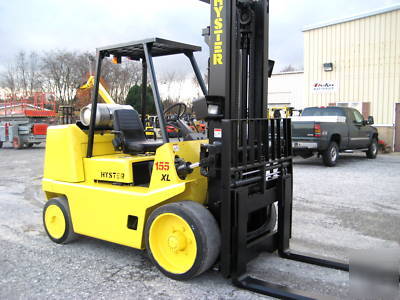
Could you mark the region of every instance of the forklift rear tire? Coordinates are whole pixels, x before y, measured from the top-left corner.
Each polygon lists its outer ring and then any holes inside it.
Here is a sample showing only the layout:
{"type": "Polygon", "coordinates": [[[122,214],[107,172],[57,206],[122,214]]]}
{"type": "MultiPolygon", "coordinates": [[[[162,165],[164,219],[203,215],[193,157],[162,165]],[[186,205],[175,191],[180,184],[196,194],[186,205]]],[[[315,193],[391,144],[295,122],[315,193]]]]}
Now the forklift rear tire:
{"type": "Polygon", "coordinates": [[[336,165],[339,155],[339,149],[337,143],[333,141],[331,141],[327,149],[322,153],[322,157],[324,165],[327,166],[332,167],[336,165]]]}
{"type": "Polygon", "coordinates": [[[72,222],[71,220],[68,203],[66,197],[62,196],[54,198],[47,201],[44,207],[43,212],[43,222],[45,230],[50,239],[54,242],[60,244],[66,244],[76,239],[77,235],[73,230],[72,222]]]}
{"type": "Polygon", "coordinates": [[[152,212],[146,224],[145,235],[147,252],[151,260],[162,273],[168,277],[177,280],[187,280],[199,275],[210,268],[215,263],[220,251],[221,240],[220,231],[216,221],[208,209],[196,202],[190,201],[182,201],[174,203],[163,205],[152,212]]]}
{"type": "Polygon", "coordinates": [[[12,144],[14,149],[21,149],[23,148],[23,144],[21,142],[19,137],[14,137],[13,140],[12,144]]]}

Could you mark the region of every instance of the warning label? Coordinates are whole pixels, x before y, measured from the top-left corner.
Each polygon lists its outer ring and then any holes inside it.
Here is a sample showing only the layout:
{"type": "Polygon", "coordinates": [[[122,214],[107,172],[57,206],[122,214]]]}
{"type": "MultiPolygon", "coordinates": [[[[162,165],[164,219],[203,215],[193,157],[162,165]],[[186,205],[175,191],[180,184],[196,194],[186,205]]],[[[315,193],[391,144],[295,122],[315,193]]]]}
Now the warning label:
{"type": "Polygon", "coordinates": [[[220,128],[215,128],[214,131],[214,138],[222,138],[222,129],[220,128]]]}

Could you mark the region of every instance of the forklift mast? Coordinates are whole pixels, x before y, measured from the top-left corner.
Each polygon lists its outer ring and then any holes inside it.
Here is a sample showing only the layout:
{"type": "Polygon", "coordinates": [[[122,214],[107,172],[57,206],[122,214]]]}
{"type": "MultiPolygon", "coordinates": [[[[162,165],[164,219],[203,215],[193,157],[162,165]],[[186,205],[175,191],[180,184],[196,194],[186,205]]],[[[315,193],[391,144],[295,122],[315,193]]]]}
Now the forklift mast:
{"type": "Polygon", "coordinates": [[[210,4],[211,14],[211,25],[202,31],[210,48],[208,95],[204,98],[206,105],[194,104],[194,108],[204,107],[200,110],[208,121],[208,131],[209,143],[201,146],[201,173],[209,177],[208,198],[208,207],[220,224],[221,236],[220,270],[223,276],[231,278],[234,284],[240,287],[271,296],[295,299],[303,299],[316,298],[312,294],[259,280],[246,275],[248,262],[262,252],[277,252],[281,257],[337,269],[348,270],[348,265],[341,262],[297,253],[289,249],[292,221],[292,193],[293,187],[291,125],[290,118],[267,119],[268,93],[268,78],[272,72],[273,63],[268,56],[269,0],[200,0],[210,4]],[[276,221],[275,204],[278,210],[276,228],[276,221]]]}
{"type": "MultiPolygon", "coordinates": [[[[252,248],[262,248],[271,252],[276,250],[278,246],[277,234],[271,233],[264,222],[268,221],[268,217],[271,213],[273,203],[279,198],[291,200],[292,180],[290,119],[268,120],[263,113],[267,111],[267,98],[269,65],[268,54],[268,0],[211,0],[211,26],[207,29],[210,52],[209,73],[209,93],[207,99],[221,107],[219,116],[209,119],[209,144],[203,146],[203,162],[208,160],[209,166],[203,172],[209,176],[208,202],[210,209],[219,221],[223,238],[221,252],[221,272],[225,277],[239,276],[246,271],[246,263],[258,253],[252,248]]],[[[291,215],[286,218],[286,235],[289,236],[291,215]]]]}
{"type": "Polygon", "coordinates": [[[208,29],[209,37],[210,54],[209,95],[220,96],[224,98],[224,119],[263,118],[267,107],[268,67],[268,1],[262,1],[240,0],[236,1],[226,0],[214,0],[211,4],[211,25],[208,29]]]}

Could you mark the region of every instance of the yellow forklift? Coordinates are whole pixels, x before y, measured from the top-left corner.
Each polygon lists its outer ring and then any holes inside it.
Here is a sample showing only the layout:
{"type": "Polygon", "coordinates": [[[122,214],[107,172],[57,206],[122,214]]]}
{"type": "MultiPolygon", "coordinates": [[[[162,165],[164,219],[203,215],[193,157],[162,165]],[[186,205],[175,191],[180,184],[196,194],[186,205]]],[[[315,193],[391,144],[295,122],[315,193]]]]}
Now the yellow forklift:
{"type": "Polygon", "coordinates": [[[47,135],[43,187],[47,199],[43,213],[44,227],[50,239],[57,243],[67,243],[80,234],[147,251],[151,260],[160,271],[170,278],[182,280],[193,278],[215,265],[222,275],[239,287],[274,297],[293,299],[316,299],[318,295],[261,280],[247,275],[247,263],[263,252],[277,252],[281,257],[336,269],[348,270],[348,265],[342,262],[297,253],[289,248],[292,223],[292,150],[290,118],[267,119],[264,114],[268,106],[267,96],[268,78],[272,72],[273,62],[268,59],[268,24],[269,0],[211,0],[211,26],[202,30],[210,49],[208,91],[193,55],[200,47],[156,38],[98,48],[91,107],[81,113],[81,121],[75,124],[49,127],[47,135]],[[193,102],[193,110],[197,119],[207,121],[207,136],[191,131],[179,113],[173,122],[182,132],[182,142],[171,141],[168,136],[152,58],[183,53],[190,61],[204,96],[193,102]],[[147,140],[143,126],[146,112],[141,111],[142,121],[135,109],[98,102],[102,60],[111,56],[119,63],[124,57],[142,62],[144,82],[148,69],[162,138],[158,140],[147,140]]]}

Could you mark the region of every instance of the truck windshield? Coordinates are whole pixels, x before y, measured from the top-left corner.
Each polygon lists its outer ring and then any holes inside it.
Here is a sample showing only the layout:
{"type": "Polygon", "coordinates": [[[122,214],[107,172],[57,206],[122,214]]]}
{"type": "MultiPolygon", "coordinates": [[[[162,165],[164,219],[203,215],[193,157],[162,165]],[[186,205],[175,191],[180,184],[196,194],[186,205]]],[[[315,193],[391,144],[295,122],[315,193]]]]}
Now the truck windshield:
{"type": "Polygon", "coordinates": [[[341,108],[335,107],[329,107],[323,108],[315,107],[311,107],[309,108],[305,108],[302,113],[302,116],[345,116],[344,112],[341,108]]]}

